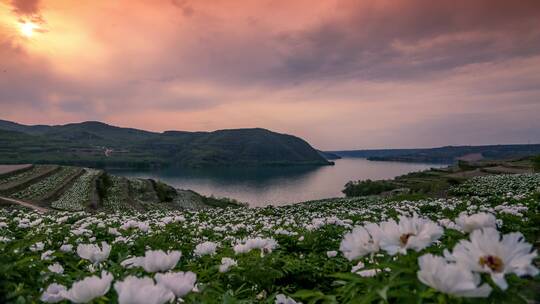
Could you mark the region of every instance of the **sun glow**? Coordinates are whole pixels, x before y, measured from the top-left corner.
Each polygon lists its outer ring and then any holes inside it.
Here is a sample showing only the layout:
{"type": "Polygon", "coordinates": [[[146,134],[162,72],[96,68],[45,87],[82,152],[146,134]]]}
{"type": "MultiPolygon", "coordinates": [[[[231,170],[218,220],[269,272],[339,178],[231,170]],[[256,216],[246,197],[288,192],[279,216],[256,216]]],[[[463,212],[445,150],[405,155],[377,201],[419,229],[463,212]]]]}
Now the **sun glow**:
{"type": "Polygon", "coordinates": [[[38,25],[30,21],[26,21],[26,22],[20,24],[20,30],[22,35],[28,38],[32,37],[36,29],[40,28],[39,27],[38,25]]]}

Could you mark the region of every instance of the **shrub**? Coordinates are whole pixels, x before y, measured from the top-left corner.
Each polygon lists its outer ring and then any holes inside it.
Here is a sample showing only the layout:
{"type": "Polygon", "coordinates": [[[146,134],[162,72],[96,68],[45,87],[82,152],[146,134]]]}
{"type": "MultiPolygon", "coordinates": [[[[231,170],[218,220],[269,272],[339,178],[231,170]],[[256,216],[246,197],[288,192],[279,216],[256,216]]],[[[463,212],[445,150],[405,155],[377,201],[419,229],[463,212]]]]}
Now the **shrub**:
{"type": "Polygon", "coordinates": [[[157,181],[151,180],[152,183],[160,202],[172,202],[174,198],[175,198],[177,194],[175,189],[172,187],[166,184],[159,181],[157,181]]]}
{"type": "Polygon", "coordinates": [[[538,156],[533,157],[532,161],[533,163],[533,168],[535,172],[540,172],[540,155],[536,155],[538,156]]]}
{"type": "Polygon", "coordinates": [[[392,190],[397,188],[397,186],[391,182],[382,180],[380,181],[373,181],[369,179],[362,181],[351,181],[346,184],[345,189],[341,191],[348,197],[364,196],[369,195],[374,195],[379,194],[383,192],[392,190]]]}

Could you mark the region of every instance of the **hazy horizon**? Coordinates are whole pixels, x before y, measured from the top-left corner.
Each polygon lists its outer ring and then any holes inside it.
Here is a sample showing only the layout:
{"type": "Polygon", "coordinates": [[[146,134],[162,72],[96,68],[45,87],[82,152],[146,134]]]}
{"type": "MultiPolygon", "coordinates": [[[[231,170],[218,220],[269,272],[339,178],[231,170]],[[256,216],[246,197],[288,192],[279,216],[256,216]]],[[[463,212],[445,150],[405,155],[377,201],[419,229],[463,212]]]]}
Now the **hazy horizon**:
{"type": "Polygon", "coordinates": [[[522,144],[540,142],[540,6],[538,1],[376,1],[333,0],[319,1],[191,1],[187,0],[78,2],[55,0],[0,0],[0,104],[2,119],[25,124],[63,124],[81,121],[101,121],[112,125],[155,131],[175,130],[194,131],[257,127],[299,136],[320,150],[434,147],[453,145],[522,144]]]}

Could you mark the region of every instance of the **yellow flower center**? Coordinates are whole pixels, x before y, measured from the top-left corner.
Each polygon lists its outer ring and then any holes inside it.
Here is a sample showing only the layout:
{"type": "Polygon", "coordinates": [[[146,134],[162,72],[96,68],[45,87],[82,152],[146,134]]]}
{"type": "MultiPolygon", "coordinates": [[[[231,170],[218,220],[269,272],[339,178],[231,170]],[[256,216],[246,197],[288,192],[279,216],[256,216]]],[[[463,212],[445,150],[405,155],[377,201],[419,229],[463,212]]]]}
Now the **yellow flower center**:
{"type": "Polygon", "coordinates": [[[403,247],[404,246],[407,244],[409,238],[415,234],[409,233],[405,234],[404,234],[400,236],[400,241],[403,247]]]}
{"type": "Polygon", "coordinates": [[[502,272],[504,268],[504,264],[502,260],[498,257],[497,256],[487,255],[489,256],[480,257],[479,262],[479,263],[482,267],[486,266],[490,268],[492,271],[497,272],[502,272]]]}

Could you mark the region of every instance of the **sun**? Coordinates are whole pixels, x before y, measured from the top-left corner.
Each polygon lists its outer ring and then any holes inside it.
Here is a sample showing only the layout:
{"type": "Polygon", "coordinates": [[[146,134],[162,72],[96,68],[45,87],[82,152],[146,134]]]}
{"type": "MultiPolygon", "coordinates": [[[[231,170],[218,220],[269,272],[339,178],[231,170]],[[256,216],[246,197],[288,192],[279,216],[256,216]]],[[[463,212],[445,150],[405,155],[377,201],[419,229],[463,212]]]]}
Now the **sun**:
{"type": "Polygon", "coordinates": [[[22,35],[28,38],[32,37],[34,33],[34,31],[40,27],[36,24],[30,21],[27,21],[23,23],[20,23],[20,30],[22,35]]]}

